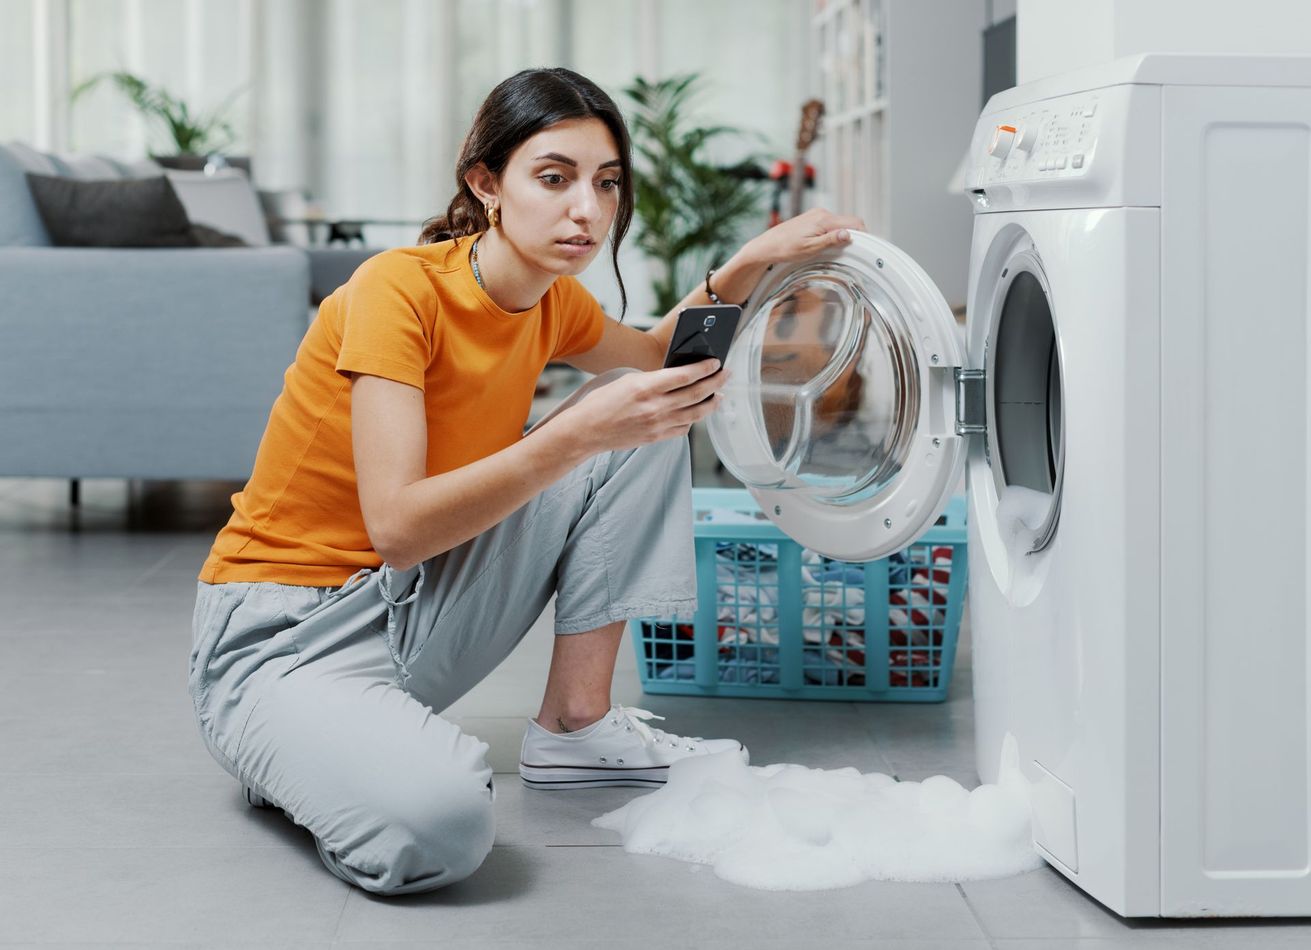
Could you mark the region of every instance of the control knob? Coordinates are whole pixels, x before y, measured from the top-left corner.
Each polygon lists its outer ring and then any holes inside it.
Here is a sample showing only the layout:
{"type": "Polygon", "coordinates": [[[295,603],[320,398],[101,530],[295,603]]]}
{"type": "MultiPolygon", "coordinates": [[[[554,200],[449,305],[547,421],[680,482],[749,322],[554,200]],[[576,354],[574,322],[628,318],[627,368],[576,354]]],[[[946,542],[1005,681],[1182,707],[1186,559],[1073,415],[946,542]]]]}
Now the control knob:
{"type": "Polygon", "coordinates": [[[998,125],[995,130],[993,138],[988,150],[989,154],[1004,161],[1009,154],[1016,136],[1016,127],[1008,125],[998,125]]]}

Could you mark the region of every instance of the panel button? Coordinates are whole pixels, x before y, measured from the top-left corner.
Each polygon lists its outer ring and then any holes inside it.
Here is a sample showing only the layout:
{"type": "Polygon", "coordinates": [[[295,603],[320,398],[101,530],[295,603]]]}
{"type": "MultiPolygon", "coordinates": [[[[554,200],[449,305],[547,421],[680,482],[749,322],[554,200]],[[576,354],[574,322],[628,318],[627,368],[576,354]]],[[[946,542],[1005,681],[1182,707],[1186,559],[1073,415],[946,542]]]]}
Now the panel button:
{"type": "Polygon", "coordinates": [[[1083,117],[1090,118],[1095,115],[1096,107],[1096,103],[1094,102],[1086,107],[1083,113],[1083,117]]]}
{"type": "Polygon", "coordinates": [[[1075,169],[1083,168],[1084,162],[1084,155],[1081,153],[1073,156],[1071,160],[1071,167],[1075,169]]]}
{"type": "Polygon", "coordinates": [[[1066,156],[1062,155],[1056,161],[1056,169],[1064,169],[1066,166],[1066,156]]]}

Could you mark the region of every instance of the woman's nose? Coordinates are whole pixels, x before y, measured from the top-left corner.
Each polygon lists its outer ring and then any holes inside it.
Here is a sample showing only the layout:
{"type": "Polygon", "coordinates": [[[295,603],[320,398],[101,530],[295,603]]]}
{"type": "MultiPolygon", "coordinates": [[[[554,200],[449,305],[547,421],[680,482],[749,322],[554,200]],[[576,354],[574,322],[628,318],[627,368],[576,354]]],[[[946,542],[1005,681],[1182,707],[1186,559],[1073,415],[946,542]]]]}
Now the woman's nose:
{"type": "Polygon", "coordinates": [[[589,221],[595,219],[599,213],[600,207],[592,188],[590,182],[585,182],[581,188],[577,190],[572,203],[571,215],[574,220],[581,221],[589,221]]]}

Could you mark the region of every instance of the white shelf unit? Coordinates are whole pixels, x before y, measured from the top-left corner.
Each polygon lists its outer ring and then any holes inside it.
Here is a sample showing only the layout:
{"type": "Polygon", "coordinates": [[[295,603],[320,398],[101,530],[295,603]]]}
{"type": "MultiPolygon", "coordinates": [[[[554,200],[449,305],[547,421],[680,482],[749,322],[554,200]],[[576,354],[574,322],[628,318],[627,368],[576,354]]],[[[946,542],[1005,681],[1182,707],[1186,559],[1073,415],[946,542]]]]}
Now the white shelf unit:
{"type": "Polygon", "coordinates": [[[986,23],[984,0],[812,0],[811,25],[816,94],[825,103],[825,115],[811,160],[817,170],[817,193],[829,209],[861,216],[868,230],[899,245],[925,268],[953,307],[965,303],[972,213],[965,196],[948,192],[948,184],[967,149],[982,102],[982,32],[986,23]]]}

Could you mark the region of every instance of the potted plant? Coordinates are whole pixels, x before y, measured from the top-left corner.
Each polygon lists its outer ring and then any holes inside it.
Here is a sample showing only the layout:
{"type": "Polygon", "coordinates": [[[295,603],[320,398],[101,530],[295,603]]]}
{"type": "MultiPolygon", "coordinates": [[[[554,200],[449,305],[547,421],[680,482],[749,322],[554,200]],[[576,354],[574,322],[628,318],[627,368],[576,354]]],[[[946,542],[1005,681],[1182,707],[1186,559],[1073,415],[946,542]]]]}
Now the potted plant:
{"type": "MultiPolygon", "coordinates": [[[[205,114],[194,114],[188,105],[160,86],[156,86],[131,73],[119,71],[98,74],[79,84],[71,93],[71,101],[76,102],[80,97],[106,80],[127,97],[145,117],[163,126],[177,151],[175,155],[150,155],[153,160],[166,167],[194,170],[203,169],[210,160],[233,142],[236,134],[225,116],[237,97],[246,90],[244,86],[235,90],[217,107],[205,114]]],[[[248,157],[224,156],[224,163],[243,168],[250,175],[250,161],[248,157]]]]}
{"type": "Polygon", "coordinates": [[[706,156],[707,145],[720,137],[744,134],[728,126],[699,126],[691,123],[685,115],[700,79],[694,72],[653,82],[639,77],[622,91],[634,104],[630,124],[636,157],[634,172],[637,243],[652,263],[652,283],[657,311],[662,315],[673,308],[691,286],[703,277],[707,268],[726,259],[737,248],[743,226],[749,217],[761,211],[761,190],[756,183],[711,163],[706,156]]]}

